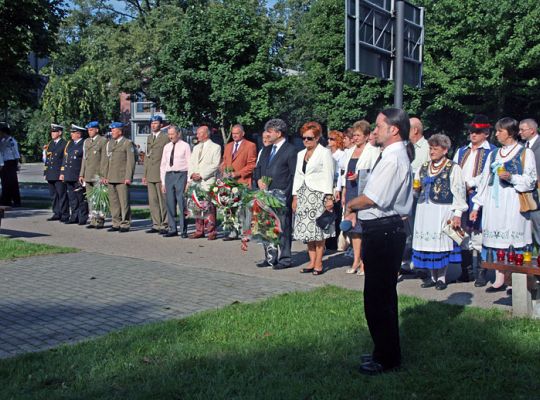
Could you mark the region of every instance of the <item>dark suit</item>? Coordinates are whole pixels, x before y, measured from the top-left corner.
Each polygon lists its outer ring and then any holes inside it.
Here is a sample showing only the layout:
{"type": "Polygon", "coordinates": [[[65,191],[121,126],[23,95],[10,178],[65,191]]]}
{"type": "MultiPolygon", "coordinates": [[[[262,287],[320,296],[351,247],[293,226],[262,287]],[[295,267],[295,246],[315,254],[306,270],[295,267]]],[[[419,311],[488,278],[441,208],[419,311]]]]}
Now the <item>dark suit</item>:
{"type": "Polygon", "coordinates": [[[57,143],[50,141],[47,146],[46,153],[44,173],[45,178],[48,182],[49,190],[52,202],[53,217],[64,221],[69,219],[69,213],[68,202],[65,183],[59,179],[66,143],[65,139],[60,139],[57,143]]]}
{"type": "Polygon", "coordinates": [[[84,140],[82,139],[76,143],[72,141],[68,142],[65,148],[61,171],[64,176],[64,181],[66,185],[68,201],[71,214],[69,220],[71,222],[77,222],[80,224],[85,224],[88,218],[88,206],[83,188],[79,182],[79,178],[82,164],[84,140]]]}
{"type": "Polygon", "coordinates": [[[259,179],[264,176],[272,178],[268,190],[278,189],[283,191],[286,197],[286,209],[279,216],[283,232],[280,238],[279,252],[271,257],[270,263],[274,265],[276,261],[283,266],[291,266],[292,220],[292,189],[295,171],[296,167],[297,151],[293,145],[286,142],[281,145],[271,161],[269,161],[273,146],[268,146],[263,149],[261,156],[257,165],[257,175],[259,179]]]}
{"type": "MultiPolygon", "coordinates": [[[[532,231],[534,240],[537,244],[540,243],[540,210],[530,212],[530,218],[532,222],[532,231]]],[[[535,156],[537,175],[537,177],[540,172],[540,137],[538,137],[530,149],[531,149],[535,156]]],[[[540,182],[540,177],[538,177],[538,178],[540,182]]],[[[537,187],[538,189],[538,182],[537,187]]]]}

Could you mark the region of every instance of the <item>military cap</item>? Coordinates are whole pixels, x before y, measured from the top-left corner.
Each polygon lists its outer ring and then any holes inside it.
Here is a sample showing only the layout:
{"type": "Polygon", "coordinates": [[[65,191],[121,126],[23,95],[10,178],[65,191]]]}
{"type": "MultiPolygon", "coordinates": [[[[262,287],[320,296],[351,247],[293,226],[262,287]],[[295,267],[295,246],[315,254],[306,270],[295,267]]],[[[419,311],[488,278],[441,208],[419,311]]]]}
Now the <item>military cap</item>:
{"type": "Polygon", "coordinates": [[[158,115],[155,115],[150,118],[150,120],[151,122],[158,121],[161,123],[163,121],[162,117],[158,115]]]}
{"type": "Polygon", "coordinates": [[[85,133],[87,130],[85,128],[72,124],[71,127],[70,132],[76,132],[85,133]]]}
{"type": "Polygon", "coordinates": [[[88,123],[85,127],[86,129],[93,128],[99,128],[99,122],[97,121],[92,121],[88,123]]]}
{"type": "Polygon", "coordinates": [[[122,128],[126,125],[124,123],[120,122],[111,122],[111,124],[109,126],[110,129],[118,128],[122,128]]]}
{"type": "Polygon", "coordinates": [[[65,128],[61,125],[55,124],[51,124],[51,131],[63,131],[64,129],[65,128]]]}

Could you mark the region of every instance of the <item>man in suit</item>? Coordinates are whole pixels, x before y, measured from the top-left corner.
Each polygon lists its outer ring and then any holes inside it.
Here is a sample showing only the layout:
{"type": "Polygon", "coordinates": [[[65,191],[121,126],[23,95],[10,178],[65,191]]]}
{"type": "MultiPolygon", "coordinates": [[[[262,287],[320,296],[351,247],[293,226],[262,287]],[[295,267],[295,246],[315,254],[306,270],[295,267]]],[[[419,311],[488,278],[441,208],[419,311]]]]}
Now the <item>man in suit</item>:
{"type": "MultiPolygon", "coordinates": [[[[193,149],[189,163],[188,176],[189,182],[199,183],[204,190],[208,190],[210,186],[214,183],[221,159],[221,147],[209,139],[210,135],[210,128],[206,125],[201,125],[196,132],[198,144],[193,149]]],[[[214,240],[217,238],[216,225],[216,210],[214,205],[210,204],[207,217],[203,219],[201,218],[196,218],[196,231],[189,238],[194,239],[205,237],[205,232],[208,240],[214,240]]]]}
{"type": "Polygon", "coordinates": [[[79,180],[83,157],[83,147],[84,143],[82,137],[86,129],[76,125],[71,125],[71,139],[66,145],[64,152],[64,157],[62,163],[60,179],[66,184],[67,194],[70,211],[70,218],[64,223],[73,224],[86,225],[88,217],[88,206],[84,194],[84,189],[79,180]]]}
{"type": "MultiPolygon", "coordinates": [[[[220,168],[224,177],[232,178],[246,186],[250,187],[257,158],[256,145],[252,142],[244,138],[245,132],[241,124],[237,124],[232,127],[231,134],[233,141],[227,144],[224,151],[223,158],[220,168]]],[[[226,241],[238,239],[239,233],[234,229],[222,240],[226,241]]]]}
{"type": "Polygon", "coordinates": [[[19,207],[21,206],[21,199],[17,174],[19,165],[20,156],[17,142],[11,135],[11,129],[7,123],[0,123],[0,152],[3,163],[3,167],[0,168],[0,178],[2,186],[2,192],[0,200],[0,204],[8,206],[19,207]]]}
{"type": "Polygon", "coordinates": [[[152,222],[152,229],[145,231],[148,233],[157,233],[168,234],[167,213],[166,200],[162,190],[162,185],[160,177],[160,165],[164,146],[170,142],[166,133],[161,131],[162,125],[162,117],[157,115],[151,118],[151,129],[152,133],[147,137],[146,153],[144,161],[144,175],[142,181],[143,185],[147,185],[149,205],[152,222]]]}
{"type": "MultiPolygon", "coordinates": [[[[538,138],[538,123],[533,119],[528,118],[521,121],[519,125],[519,132],[522,139],[525,143],[525,146],[533,151],[535,158],[537,171],[537,175],[540,174],[540,141],[538,138]]],[[[537,245],[540,244],[540,210],[530,212],[530,218],[532,222],[533,237],[537,245]]],[[[537,188],[540,188],[540,187],[537,181],[537,188]]]]}
{"type": "Polygon", "coordinates": [[[297,152],[293,145],[289,144],[286,139],[287,127],[286,123],[280,119],[271,119],[265,125],[265,130],[268,134],[268,138],[270,145],[263,149],[257,165],[259,177],[257,184],[260,190],[269,190],[278,189],[284,192],[286,200],[286,207],[279,216],[282,228],[282,232],[278,249],[272,249],[265,246],[265,260],[256,265],[260,267],[270,266],[274,269],[282,269],[291,267],[292,219],[292,189],[296,164],[297,152]],[[262,178],[266,176],[272,179],[268,187],[264,183],[262,178]]]}
{"type": "MultiPolygon", "coordinates": [[[[96,121],[92,121],[85,126],[89,136],[84,142],[83,149],[83,159],[79,178],[79,182],[85,186],[87,192],[92,189],[103,175],[102,170],[102,165],[103,161],[106,157],[106,152],[105,148],[107,140],[99,134],[99,123],[96,121]]],[[[90,212],[91,218],[90,223],[86,228],[93,229],[102,229],[104,225],[104,220],[103,216],[99,216],[94,213],[90,212]]]]}
{"type": "Polygon", "coordinates": [[[107,230],[110,232],[129,232],[131,223],[131,213],[129,193],[129,187],[132,183],[135,167],[135,149],[131,140],[123,137],[122,129],[125,125],[119,122],[114,122],[109,125],[111,132],[111,138],[106,146],[106,158],[103,169],[104,177],[103,182],[108,185],[110,208],[112,219],[112,227],[107,230]]]}
{"type": "Polygon", "coordinates": [[[62,137],[64,127],[56,124],[51,124],[51,130],[50,134],[52,139],[45,147],[44,176],[48,183],[49,192],[52,202],[52,206],[53,216],[47,219],[49,221],[54,221],[58,220],[65,223],[69,218],[69,209],[65,183],[60,180],[60,176],[66,142],[62,137]]]}

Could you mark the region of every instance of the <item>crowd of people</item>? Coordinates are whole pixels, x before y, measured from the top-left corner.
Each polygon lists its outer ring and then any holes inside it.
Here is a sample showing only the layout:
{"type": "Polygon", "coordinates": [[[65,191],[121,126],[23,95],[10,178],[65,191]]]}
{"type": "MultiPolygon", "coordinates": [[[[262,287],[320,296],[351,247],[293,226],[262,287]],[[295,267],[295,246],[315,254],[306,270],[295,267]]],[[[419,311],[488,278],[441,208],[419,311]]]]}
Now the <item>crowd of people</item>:
{"type": "MultiPolygon", "coordinates": [[[[315,121],[306,122],[299,131],[304,148],[300,151],[289,141],[287,125],[282,119],[271,119],[265,124],[261,148],[247,139],[242,124],[233,125],[231,133],[232,141],[222,147],[212,141],[210,126],[203,124],[196,129],[197,144],[192,148],[182,137],[182,130],[174,125],[164,126],[160,116],[151,117],[151,133],[147,139],[142,182],[147,188],[152,226],[145,232],[169,237],[216,240],[218,236],[215,205],[210,204],[204,216],[196,218],[194,231],[189,236],[186,215],[186,188],[195,182],[206,191],[221,177],[235,180],[255,190],[279,190],[284,199],[284,206],[277,215],[280,228],[279,245],[264,244],[264,259],[257,266],[279,270],[292,267],[291,244],[293,239],[306,243],[309,262],[299,272],[316,276],[326,273],[323,256],[327,249],[344,251],[348,245],[352,260],[346,274],[365,275],[364,304],[367,322],[374,344],[374,352],[362,357],[361,373],[372,375],[394,369],[401,364],[396,286],[401,274],[417,274],[422,280],[421,287],[442,290],[448,287],[447,271],[450,263],[461,263],[459,282],[473,282],[476,287],[487,286],[486,272],[480,261],[494,259],[500,250],[529,251],[540,239],[540,214],[537,170],[540,166],[540,145],[537,122],[532,119],[518,120],[506,117],[492,125],[485,115],[476,115],[466,127],[470,142],[454,151],[449,137],[438,132],[425,139],[422,121],[417,117],[410,118],[403,110],[390,108],[379,112],[373,128],[367,120],[358,121],[344,131],[330,130],[324,139],[323,127],[315,121]],[[450,232],[468,233],[469,240],[457,242],[450,232]],[[497,146],[489,142],[494,129],[497,146]]],[[[69,141],[63,138],[64,126],[51,124],[51,140],[44,148],[45,178],[48,182],[53,214],[48,220],[83,225],[90,229],[104,229],[105,216],[93,212],[85,194],[97,185],[107,185],[112,223],[109,232],[129,232],[131,225],[130,191],[136,164],[135,145],[123,135],[124,123],[110,123],[110,139],[101,135],[99,122],[93,121],[83,126],[71,125],[69,141]]],[[[0,141],[3,195],[10,183],[4,184],[4,172],[10,168],[10,157],[19,157],[7,130],[2,126],[0,141]]],[[[508,290],[508,277],[497,270],[495,280],[486,292],[496,292],[508,290]]],[[[231,241],[241,239],[244,232],[232,227],[222,240],[231,241]]],[[[20,195],[9,200],[20,204],[20,195]]]]}

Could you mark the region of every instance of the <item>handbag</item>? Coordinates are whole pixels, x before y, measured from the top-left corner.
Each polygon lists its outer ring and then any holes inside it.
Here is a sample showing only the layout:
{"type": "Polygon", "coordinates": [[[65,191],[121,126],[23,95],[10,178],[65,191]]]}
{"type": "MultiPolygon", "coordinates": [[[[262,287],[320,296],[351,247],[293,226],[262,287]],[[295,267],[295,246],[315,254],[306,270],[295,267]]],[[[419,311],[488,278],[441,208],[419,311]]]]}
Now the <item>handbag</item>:
{"type": "Polygon", "coordinates": [[[335,213],[327,210],[326,210],[317,218],[316,219],[316,223],[318,227],[325,231],[327,231],[334,222],[336,217],[335,213]]]}
{"type": "Polygon", "coordinates": [[[455,227],[457,228],[452,227],[452,223],[450,219],[443,222],[442,231],[444,233],[460,246],[464,247],[467,242],[468,244],[469,235],[460,227],[455,227]]]}
{"type": "Polygon", "coordinates": [[[340,251],[346,251],[350,244],[349,240],[350,240],[348,236],[343,233],[345,232],[341,231],[338,237],[337,244],[337,250],[340,251]]]}
{"type": "MultiPolygon", "coordinates": [[[[518,192],[519,201],[520,205],[520,212],[523,213],[531,211],[536,211],[538,208],[538,204],[533,194],[534,190],[527,192],[518,192]]],[[[525,159],[526,151],[524,150],[522,154],[522,161],[523,169],[525,166],[525,159]]]]}

